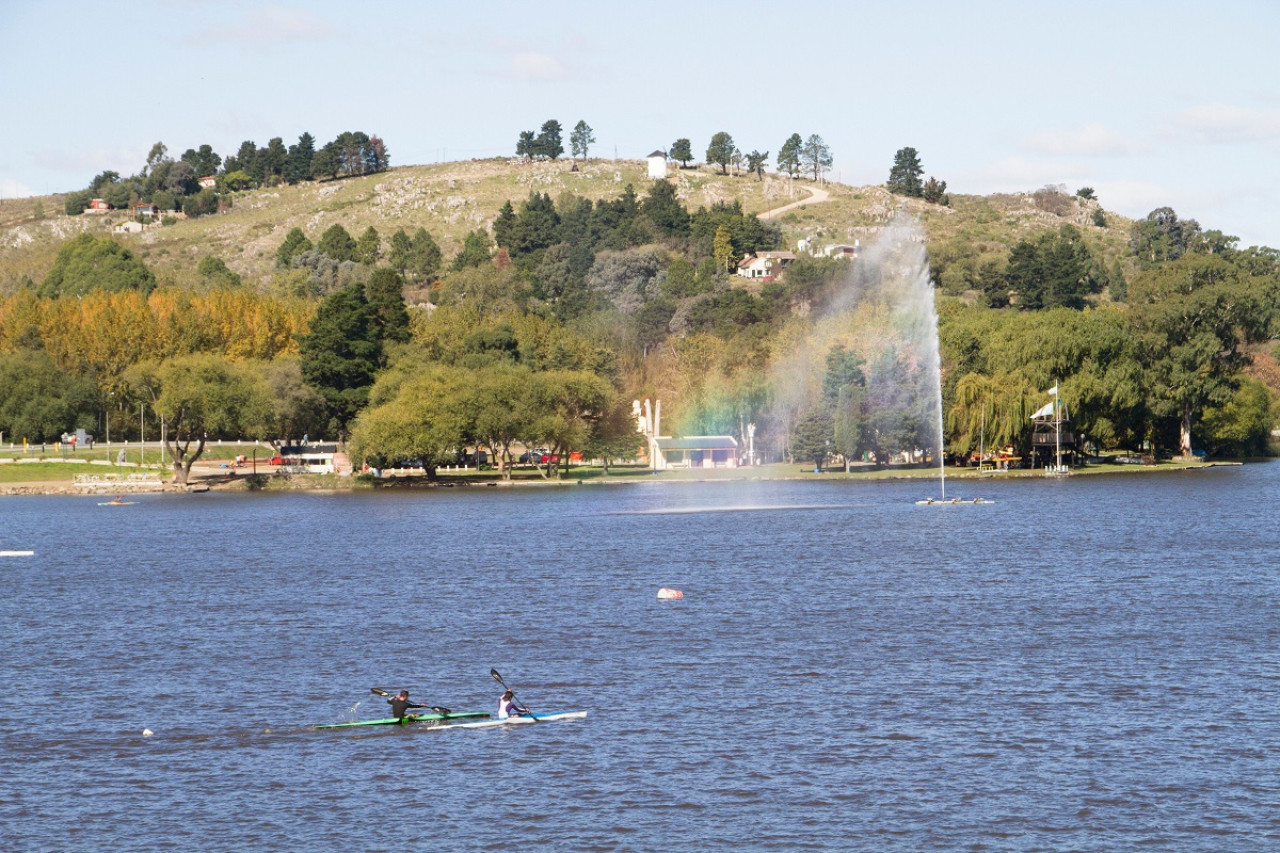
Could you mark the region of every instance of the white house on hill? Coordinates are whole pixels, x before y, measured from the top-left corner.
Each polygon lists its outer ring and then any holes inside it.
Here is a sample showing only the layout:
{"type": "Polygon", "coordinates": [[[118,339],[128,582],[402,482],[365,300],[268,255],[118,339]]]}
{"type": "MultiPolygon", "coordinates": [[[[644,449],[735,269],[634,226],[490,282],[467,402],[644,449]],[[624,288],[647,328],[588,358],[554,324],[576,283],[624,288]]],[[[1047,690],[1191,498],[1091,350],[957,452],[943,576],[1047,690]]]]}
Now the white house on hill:
{"type": "Polygon", "coordinates": [[[778,278],[786,265],[795,260],[795,254],[787,251],[769,251],[746,255],[737,265],[737,275],[743,278],[772,280],[778,278]]]}
{"type": "Polygon", "coordinates": [[[665,151],[660,150],[656,150],[648,156],[648,177],[653,180],[664,180],[667,176],[667,159],[665,151]]]}

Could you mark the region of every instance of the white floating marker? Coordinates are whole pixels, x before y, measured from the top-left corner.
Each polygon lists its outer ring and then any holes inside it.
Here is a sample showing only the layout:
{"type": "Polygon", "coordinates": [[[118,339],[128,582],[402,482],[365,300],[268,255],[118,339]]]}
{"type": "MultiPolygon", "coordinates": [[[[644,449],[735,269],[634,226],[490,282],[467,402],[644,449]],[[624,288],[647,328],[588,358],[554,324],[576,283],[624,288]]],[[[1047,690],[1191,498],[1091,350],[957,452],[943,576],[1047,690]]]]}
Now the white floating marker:
{"type": "Polygon", "coordinates": [[[683,592],[677,589],[668,588],[664,587],[659,589],[657,593],[657,598],[660,600],[674,600],[683,598],[683,592]]]}
{"type": "Polygon", "coordinates": [[[35,551],[30,550],[0,550],[0,557],[14,557],[33,556],[35,551]]]}
{"type": "Polygon", "coordinates": [[[144,728],[141,734],[145,737],[149,737],[155,734],[148,728],[144,728]]]}

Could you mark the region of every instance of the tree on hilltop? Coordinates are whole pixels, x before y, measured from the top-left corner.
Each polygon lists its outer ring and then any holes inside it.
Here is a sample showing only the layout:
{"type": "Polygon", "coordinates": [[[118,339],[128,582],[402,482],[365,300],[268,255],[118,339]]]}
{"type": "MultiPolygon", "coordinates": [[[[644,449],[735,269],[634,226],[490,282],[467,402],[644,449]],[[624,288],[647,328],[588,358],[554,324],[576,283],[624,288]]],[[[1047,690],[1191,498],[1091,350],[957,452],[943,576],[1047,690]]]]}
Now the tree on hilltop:
{"type": "Polygon", "coordinates": [[[892,193],[914,197],[921,197],[923,193],[923,185],[921,178],[923,171],[917,151],[911,147],[903,147],[896,152],[893,164],[887,184],[887,189],[892,193]]]}
{"type": "Polygon", "coordinates": [[[801,152],[803,145],[803,141],[799,133],[793,133],[784,143],[780,149],[777,159],[777,166],[779,171],[793,178],[799,174],[801,162],[801,152]]]}
{"type": "Polygon", "coordinates": [[[596,142],[592,129],[584,120],[580,120],[575,126],[570,136],[571,149],[574,159],[581,157],[584,161],[588,155],[589,146],[596,142]]]}
{"type": "Polygon", "coordinates": [[[746,167],[748,174],[754,173],[758,175],[758,180],[763,181],[763,176],[764,166],[767,161],[769,156],[769,152],[762,153],[757,150],[754,150],[746,155],[746,167]]]}
{"type": "Polygon", "coordinates": [[[535,142],[536,154],[552,160],[556,160],[565,151],[561,141],[561,126],[558,120],[552,119],[545,122],[542,126],[541,131],[535,142]]]}
{"type": "Polygon", "coordinates": [[[675,141],[671,147],[670,154],[671,159],[675,160],[681,163],[681,168],[688,168],[689,161],[693,159],[693,153],[691,147],[691,141],[687,138],[680,138],[675,141]]]}
{"type": "Polygon", "coordinates": [[[800,152],[801,162],[806,172],[811,172],[815,182],[819,182],[824,174],[832,165],[833,159],[830,149],[820,135],[813,134],[805,142],[800,152]]]}
{"type": "Polygon", "coordinates": [[[705,159],[707,163],[721,166],[722,174],[728,174],[728,166],[736,149],[734,141],[730,134],[722,131],[714,134],[707,149],[705,159]]]}

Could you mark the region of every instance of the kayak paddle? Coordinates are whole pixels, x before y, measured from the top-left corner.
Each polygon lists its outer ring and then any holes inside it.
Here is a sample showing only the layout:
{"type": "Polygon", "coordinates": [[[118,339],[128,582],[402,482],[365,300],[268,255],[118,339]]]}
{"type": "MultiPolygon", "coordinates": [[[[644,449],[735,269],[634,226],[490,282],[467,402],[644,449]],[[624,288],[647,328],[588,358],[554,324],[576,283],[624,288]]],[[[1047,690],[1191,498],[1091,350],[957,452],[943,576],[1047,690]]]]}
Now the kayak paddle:
{"type": "MultiPolygon", "coordinates": [[[[431,710],[439,714],[446,716],[454,714],[450,709],[439,706],[430,706],[431,710]]],[[[392,693],[380,688],[375,687],[370,689],[370,693],[384,697],[393,697],[392,693]]]]}
{"type": "MultiPolygon", "coordinates": [[[[506,690],[511,691],[514,699],[514,691],[505,682],[500,674],[495,669],[491,668],[490,674],[506,690]]],[[[538,721],[536,716],[526,708],[527,715],[536,722],[538,721]]]]}

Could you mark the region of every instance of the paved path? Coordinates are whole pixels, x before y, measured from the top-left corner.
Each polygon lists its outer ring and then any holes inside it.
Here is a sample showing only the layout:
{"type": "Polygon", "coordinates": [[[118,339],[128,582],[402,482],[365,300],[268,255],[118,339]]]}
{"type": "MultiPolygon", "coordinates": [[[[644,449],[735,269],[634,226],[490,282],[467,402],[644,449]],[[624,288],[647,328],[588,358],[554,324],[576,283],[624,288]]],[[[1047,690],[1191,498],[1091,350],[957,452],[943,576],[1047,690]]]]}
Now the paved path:
{"type": "Polygon", "coordinates": [[[812,194],[807,198],[776,208],[758,214],[758,218],[763,220],[776,218],[793,209],[806,205],[824,202],[829,199],[830,193],[816,186],[804,187],[812,194]]]}

